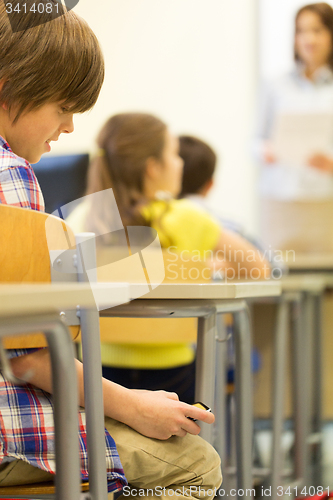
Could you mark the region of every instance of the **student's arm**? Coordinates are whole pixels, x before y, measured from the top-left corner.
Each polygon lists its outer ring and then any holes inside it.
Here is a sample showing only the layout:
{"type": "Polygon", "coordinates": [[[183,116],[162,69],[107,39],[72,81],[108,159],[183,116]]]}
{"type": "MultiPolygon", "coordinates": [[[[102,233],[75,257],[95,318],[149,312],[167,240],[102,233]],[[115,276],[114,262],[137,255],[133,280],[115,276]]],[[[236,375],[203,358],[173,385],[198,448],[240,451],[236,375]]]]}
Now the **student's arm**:
{"type": "MultiPolygon", "coordinates": [[[[187,432],[195,435],[200,432],[199,425],[186,417],[192,417],[210,424],[214,422],[213,414],[179,401],[176,394],[163,391],[152,391],[130,390],[103,378],[103,388],[104,410],[105,415],[126,424],[142,434],[157,439],[167,439],[173,435],[185,436],[187,432]]],[[[34,373],[28,382],[47,392],[52,393],[51,363],[48,349],[43,349],[33,353],[10,360],[15,377],[21,378],[29,369],[34,373]]],[[[79,402],[80,406],[84,406],[83,373],[83,364],[76,359],[78,380],[79,402]]]]}
{"type": "Polygon", "coordinates": [[[269,263],[259,250],[244,238],[237,234],[231,231],[223,229],[220,234],[218,242],[214,251],[215,257],[215,266],[220,265],[221,270],[224,270],[227,278],[250,278],[254,279],[269,278],[271,267],[269,263]]]}

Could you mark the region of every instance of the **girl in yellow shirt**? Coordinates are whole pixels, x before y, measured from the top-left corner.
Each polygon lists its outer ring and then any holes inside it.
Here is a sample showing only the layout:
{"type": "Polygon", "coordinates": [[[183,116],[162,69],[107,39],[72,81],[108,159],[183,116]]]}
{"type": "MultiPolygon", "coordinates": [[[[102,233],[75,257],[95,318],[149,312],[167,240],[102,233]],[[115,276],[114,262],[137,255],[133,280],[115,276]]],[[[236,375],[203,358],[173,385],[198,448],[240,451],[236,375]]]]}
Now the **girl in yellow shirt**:
{"type": "MultiPolygon", "coordinates": [[[[112,188],[114,193],[120,215],[124,226],[149,226],[157,230],[162,247],[171,248],[179,253],[185,251],[194,252],[204,258],[206,252],[223,254],[225,258],[223,264],[225,273],[232,272],[233,277],[239,272],[246,273],[256,269],[256,276],[264,277],[269,270],[269,264],[249,242],[231,231],[223,230],[217,220],[187,199],[175,200],[181,189],[183,162],[178,153],[178,139],[172,135],[165,124],[157,118],[148,114],[138,113],[123,113],[111,117],[102,128],[97,140],[99,154],[90,165],[88,177],[88,194],[112,188]]],[[[177,392],[181,399],[191,403],[194,396],[194,362],[195,352],[191,345],[180,342],[175,344],[153,344],[144,346],[139,344],[116,344],[102,345],[103,376],[132,388],[163,389],[177,392]]],[[[94,231],[102,225],[107,226],[107,209],[103,206],[92,206],[88,214],[85,206],[81,205],[74,210],[68,221],[75,231],[90,230],[94,231]]]]}

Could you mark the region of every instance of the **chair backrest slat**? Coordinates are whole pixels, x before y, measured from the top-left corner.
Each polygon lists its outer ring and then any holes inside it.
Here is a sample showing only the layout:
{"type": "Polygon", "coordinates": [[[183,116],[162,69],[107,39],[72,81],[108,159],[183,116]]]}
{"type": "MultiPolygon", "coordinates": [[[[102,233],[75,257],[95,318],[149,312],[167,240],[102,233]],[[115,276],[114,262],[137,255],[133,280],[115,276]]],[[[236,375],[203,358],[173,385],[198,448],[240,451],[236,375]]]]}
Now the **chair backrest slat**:
{"type": "MultiPolygon", "coordinates": [[[[51,276],[49,250],[55,250],[75,248],[75,238],[73,232],[62,220],[44,213],[6,205],[0,205],[0,282],[10,283],[37,282],[51,282],[51,276]],[[46,235],[46,219],[47,221],[47,238],[46,235]]],[[[9,348],[28,348],[43,347],[47,345],[43,334],[38,333],[27,336],[21,336],[4,339],[4,347],[9,348]]],[[[73,338],[77,337],[79,330],[79,326],[73,326],[71,330],[73,338]]]]}

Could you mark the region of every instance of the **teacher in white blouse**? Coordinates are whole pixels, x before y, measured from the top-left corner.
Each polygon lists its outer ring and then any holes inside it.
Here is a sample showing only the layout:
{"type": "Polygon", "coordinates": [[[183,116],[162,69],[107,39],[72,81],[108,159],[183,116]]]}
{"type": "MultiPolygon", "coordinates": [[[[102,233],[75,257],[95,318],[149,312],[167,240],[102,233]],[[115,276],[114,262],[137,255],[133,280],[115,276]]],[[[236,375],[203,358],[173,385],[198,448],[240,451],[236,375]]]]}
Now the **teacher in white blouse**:
{"type": "Polygon", "coordinates": [[[317,118],[325,115],[327,124],[327,114],[331,115],[333,124],[333,8],[325,2],[303,6],[298,12],[295,21],[295,41],[294,45],[295,65],[293,71],[267,86],[262,98],[256,149],[262,165],[260,174],[261,218],[261,235],[267,247],[277,248],[302,252],[333,252],[333,131],[331,146],[324,151],[312,151],[301,166],[285,164],[280,160],[273,141],[275,127],[280,115],[306,115],[308,120],[312,113],[317,118]]]}

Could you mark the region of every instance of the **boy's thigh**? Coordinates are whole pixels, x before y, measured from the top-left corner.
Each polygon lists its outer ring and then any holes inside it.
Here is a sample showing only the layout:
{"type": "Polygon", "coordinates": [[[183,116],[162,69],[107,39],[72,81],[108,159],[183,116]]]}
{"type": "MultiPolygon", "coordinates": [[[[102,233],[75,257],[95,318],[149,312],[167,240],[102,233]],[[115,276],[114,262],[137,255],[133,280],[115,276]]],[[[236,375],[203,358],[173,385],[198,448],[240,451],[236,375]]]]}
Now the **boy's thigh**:
{"type": "Polygon", "coordinates": [[[174,436],[167,440],[159,440],[146,437],[126,425],[106,417],[105,422],[106,427],[116,442],[117,448],[128,482],[139,488],[148,488],[157,486],[164,486],[188,483],[215,487],[221,480],[220,459],[217,453],[211,445],[198,436],[188,434],[184,437],[174,436]]]}
{"type": "Polygon", "coordinates": [[[0,465],[0,487],[9,486],[17,486],[21,485],[38,483],[42,482],[53,481],[55,476],[38,468],[33,466],[22,460],[16,460],[11,462],[0,465]]]}

